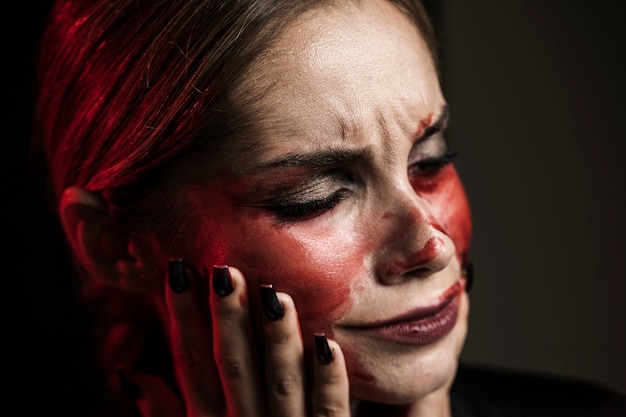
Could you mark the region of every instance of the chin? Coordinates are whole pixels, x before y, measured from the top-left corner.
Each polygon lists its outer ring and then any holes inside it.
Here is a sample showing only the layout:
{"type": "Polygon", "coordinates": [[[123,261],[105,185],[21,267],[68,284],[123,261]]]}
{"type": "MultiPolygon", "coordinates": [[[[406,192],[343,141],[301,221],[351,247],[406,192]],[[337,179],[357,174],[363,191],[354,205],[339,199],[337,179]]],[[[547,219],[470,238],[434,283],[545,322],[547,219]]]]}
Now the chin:
{"type": "Polygon", "coordinates": [[[364,401],[398,405],[413,403],[432,395],[447,394],[456,374],[460,355],[467,333],[467,319],[469,308],[469,300],[464,293],[457,323],[451,332],[435,342],[422,346],[400,345],[389,346],[385,344],[352,340],[341,343],[347,363],[352,397],[364,401]]]}

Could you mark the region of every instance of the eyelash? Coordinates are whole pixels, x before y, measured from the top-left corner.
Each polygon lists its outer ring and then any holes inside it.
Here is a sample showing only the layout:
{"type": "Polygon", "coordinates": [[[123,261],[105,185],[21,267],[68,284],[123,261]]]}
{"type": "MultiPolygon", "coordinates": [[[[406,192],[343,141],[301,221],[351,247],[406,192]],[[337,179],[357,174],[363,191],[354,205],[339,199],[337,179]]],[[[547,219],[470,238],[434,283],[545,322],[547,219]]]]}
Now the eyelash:
{"type": "Polygon", "coordinates": [[[410,165],[409,172],[418,171],[420,176],[428,177],[432,177],[436,175],[440,172],[442,168],[449,164],[453,162],[456,157],[458,156],[458,152],[454,151],[449,151],[438,157],[426,158],[410,165]]]}
{"type": "Polygon", "coordinates": [[[350,190],[344,189],[340,189],[324,199],[314,200],[309,202],[297,204],[276,204],[271,209],[279,216],[284,219],[304,219],[313,217],[316,215],[329,210],[333,208],[348,196],[350,190]]]}

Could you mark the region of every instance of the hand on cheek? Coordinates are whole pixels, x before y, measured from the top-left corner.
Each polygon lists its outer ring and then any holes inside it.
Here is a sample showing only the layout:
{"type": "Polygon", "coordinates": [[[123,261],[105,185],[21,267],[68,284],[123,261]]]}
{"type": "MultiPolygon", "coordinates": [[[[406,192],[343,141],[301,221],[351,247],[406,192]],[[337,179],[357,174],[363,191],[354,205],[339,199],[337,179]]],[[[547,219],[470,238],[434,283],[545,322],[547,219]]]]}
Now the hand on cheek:
{"type": "Polygon", "coordinates": [[[200,277],[195,274],[179,259],[170,260],[168,283],[165,296],[171,349],[180,395],[180,400],[155,377],[147,375],[128,375],[128,381],[140,389],[136,400],[143,417],[166,416],[160,410],[168,410],[168,417],[183,416],[182,409],[186,410],[186,416],[247,416],[298,417],[327,415],[329,409],[338,417],[350,415],[348,379],[343,356],[338,345],[321,334],[301,336],[296,309],[290,296],[284,293],[276,293],[270,285],[263,285],[259,288],[248,288],[243,274],[236,268],[216,265],[212,273],[210,294],[203,294],[200,277]],[[315,339],[316,351],[312,375],[307,379],[302,336],[315,339]],[[251,311],[248,295],[256,290],[261,299],[262,311],[251,311]],[[263,315],[261,342],[255,337],[253,316],[263,315]],[[312,387],[306,381],[313,381],[312,387]],[[209,307],[205,304],[208,296],[209,307]]]}
{"type": "Polygon", "coordinates": [[[326,415],[349,416],[349,390],[347,373],[342,351],[337,343],[327,339],[325,334],[319,333],[304,336],[314,339],[313,382],[313,390],[311,394],[306,391],[307,382],[305,376],[303,341],[299,329],[297,312],[291,297],[285,293],[276,293],[271,285],[263,283],[260,287],[261,297],[264,313],[264,325],[265,377],[271,416],[306,416],[310,401],[313,415],[326,415]]]}

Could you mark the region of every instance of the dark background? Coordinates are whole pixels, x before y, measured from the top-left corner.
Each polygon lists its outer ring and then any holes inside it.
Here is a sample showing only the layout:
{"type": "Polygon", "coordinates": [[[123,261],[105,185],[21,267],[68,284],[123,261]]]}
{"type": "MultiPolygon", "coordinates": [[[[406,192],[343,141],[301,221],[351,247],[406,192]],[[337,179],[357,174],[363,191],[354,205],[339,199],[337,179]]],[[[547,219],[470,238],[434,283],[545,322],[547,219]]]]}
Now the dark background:
{"type": "MultiPolygon", "coordinates": [[[[474,234],[472,253],[477,279],[471,293],[470,332],[462,358],[471,362],[568,376],[595,381],[626,393],[626,353],[625,191],[626,87],[625,83],[626,3],[614,1],[571,1],[475,0],[471,2],[428,1],[441,42],[443,88],[451,106],[452,121],[449,133],[452,147],[462,152],[457,165],[473,206],[474,234]]],[[[5,34],[3,131],[6,190],[4,210],[8,231],[5,248],[5,297],[9,310],[5,318],[6,368],[18,371],[7,376],[24,413],[91,401],[95,388],[88,378],[90,367],[89,349],[83,343],[88,324],[74,303],[74,292],[56,225],[47,216],[41,189],[28,170],[27,161],[32,99],[34,92],[34,49],[49,1],[42,1],[15,9],[15,28],[5,34]]]]}
{"type": "Polygon", "coordinates": [[[477,280],[471,294],[470,332],[462,358],[469,361],[558,374],[595,380],[626,393],[626,207],[624,179],[626,172],[626,64],[626,2],[610,1],[481,0],[465,1],[429,1],[441,36],[444,90],[451,106],[450,142],[462,152],[457,165],[469,195],[475,228],[472,252],[477,280]]]}

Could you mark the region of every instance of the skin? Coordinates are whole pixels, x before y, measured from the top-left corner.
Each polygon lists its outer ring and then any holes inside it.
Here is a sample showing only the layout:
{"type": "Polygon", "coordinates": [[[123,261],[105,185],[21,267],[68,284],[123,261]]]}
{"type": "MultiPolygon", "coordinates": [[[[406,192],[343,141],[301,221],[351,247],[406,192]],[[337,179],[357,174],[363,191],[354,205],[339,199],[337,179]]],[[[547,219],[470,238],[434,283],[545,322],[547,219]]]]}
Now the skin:
{"type": "MultiPolygon", "coordinates": [[[[445,115],[446,104],[429,51],[415,27],[394,5],[377,1],[365,1],[358,5],[345,5],[311,12],[301,17],[253,67],[242,88],[268,90],[254,109],[260,116],[256,143],[233,143],[182,176],[193,181],[180,182],[177,200],[191,239],[176,252],[202,273],[207,276],[215,263],[233,265],[244,273],[250,293],[238,299],[251,310],[260,309],[256,288],[264,282],[291,296],[297,311],[304,348],[310,352],[313,332],[324,332],[340,344],[347,363],[351,397],[393,404],[413,404],[413,412],[427,406],[444,414],[449,408],[447,393],[455,373],[459,355],[466,336],[469,300],[462,290],[458,297],[459,307],[455,325],[450,332],[427,344],[398,343],[349,328],[389,319],[421,307],[433,306],[464,285],[462,263],[467,254],[471,232],[470,212],[466,196],[453,165],[445,165],[434,173],[420,168],[420,160],[442,157],[446,145],[441,132],[425,136],[445,115]],[[340,197],[332,207],[299,216],[282,216],[275,207],[281,201],[296,204],[326,198],[337,193],[340,197]],[[345,160],[326,163],[285,164],[287,155],[318,155],[330,150],[349,155],[345,160]]],[[[255,328],[262,327],[261,318],[256,319],[255,328]]]]}

